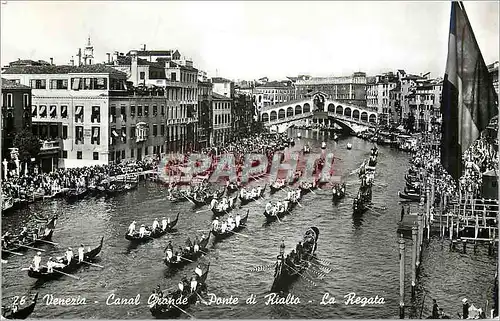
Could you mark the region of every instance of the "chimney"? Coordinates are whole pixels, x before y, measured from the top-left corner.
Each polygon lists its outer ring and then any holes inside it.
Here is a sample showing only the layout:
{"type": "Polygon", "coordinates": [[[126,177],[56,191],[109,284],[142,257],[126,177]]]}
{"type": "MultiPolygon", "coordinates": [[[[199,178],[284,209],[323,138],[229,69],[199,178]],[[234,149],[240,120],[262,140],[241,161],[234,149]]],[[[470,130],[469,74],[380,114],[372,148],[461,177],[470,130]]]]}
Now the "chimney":
{"type": "Polygon", "coordinates": [[[74,58],[75,57],[71,56],[70,64],[73,66],[74,66],[74,58]]]}
{"type": "Polygon", "coordinates": [[[115,51],[113,55],[113,59],[114,65],[118,65],[118,51],[115,51]]]}
{"type": "Polygon", "coordinates": [[[136,50],[132,50],[131,52],[130,50],[131,62],[131,81],[133,82],[134,86],[137,86],[139,82],[138,62],[137,59],[137,52],[136,50]]]}
{"type": "Polygon", "coordinates": [[[53,59],[51,56],[50,60],[50,64],[53,65],[55,65],[53,63],[53,59]]]}
{"type": "Polygon", "coordinates": [[[107,63],[110,63],[111,61],[111,55],[108,51],[108,53],[106,53],[107,57],[107,63]]]}
{"type": "Polygon", "coordinates": [[[77,53],[78,57],[78,66],[81,66],[82,63],[81,62],[82,55],[81,50],[81,48],[78,49],[78,55],[77,53]]]}
{"type": "Polygon", "coordinates": [[[146,51],[146,44],[143,44],[143,49],[141,50],[146,51]]]}

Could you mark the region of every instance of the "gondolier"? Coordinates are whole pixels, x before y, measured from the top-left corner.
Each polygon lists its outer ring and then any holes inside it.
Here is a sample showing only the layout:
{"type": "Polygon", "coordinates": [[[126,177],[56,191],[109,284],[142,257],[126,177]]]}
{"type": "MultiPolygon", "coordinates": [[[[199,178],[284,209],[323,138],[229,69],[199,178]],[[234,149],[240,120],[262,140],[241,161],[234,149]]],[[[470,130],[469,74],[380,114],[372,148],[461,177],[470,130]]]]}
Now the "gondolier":
{"type": "Polygon", "coordinates": [[[167,228],[168,224],[168,223],[165,217],[163,217],[162,222],[162,230],[165,230],[167,228]]]}
{"type": "Polygon", "coordinates": [[[142,224],[139,230],[139,234],[141,238],[144,237],[145,233],[146,233],[146,229],[144,224],[142,224]]]}
{"type": "Polygon", "coordinates": [[[37,252],[37,253],[34,257],[33,261],[34,269],[35,271],[39,271],[40,267],[41,260],[42,260],[41,256],[41,252],[37,252]]]}
{"type": "Polygon", "coordinates": [[[155,218],[155,219],[152,226],[152,231],[154,231],[159,227],[159,223],[157,218],[155,218]]]}
{"type": "Polygon", "coordinates": [[[202,271],[199,264],[198,264],[196,268],[195,269],[195,274],[199,275],[197,276],[200,277],[202,276],[202,271]]]}
{"type": "Polygon", "coordinates": [[[197,281],[197,277],[195,276],[194,275],[191,279],[191,292],[197,291],[196,290],[198,282],[197,281]]]}
{"type": "Polygon", "coordinates": [[[81,244],[78,250],[78,258],[80,264],[84,259],[84,253],[85,249],[83,244],[81,244]]]}
{"type": "Polygon", "coordinates": [[[136,221],[134,221],[130,224],[129,229],[129,235],[133,235],[135,231],[135,227],[136,221]]]}
{"type": "Polygon", "coordinates": [[[73,258],[73,252],[71,247],[70,246],[66,252],[66,256],[67,264],[69,265],[71,262],[73,258]]]}

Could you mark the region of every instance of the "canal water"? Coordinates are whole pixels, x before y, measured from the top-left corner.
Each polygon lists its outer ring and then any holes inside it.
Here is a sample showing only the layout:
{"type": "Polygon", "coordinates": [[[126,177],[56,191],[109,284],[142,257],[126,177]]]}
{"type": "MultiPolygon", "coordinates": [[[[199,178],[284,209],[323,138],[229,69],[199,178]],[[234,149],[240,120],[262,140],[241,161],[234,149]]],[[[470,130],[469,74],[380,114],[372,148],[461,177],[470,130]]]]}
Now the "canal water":
{"type": "MultiPolygon", "coordinates": [[[[249,209],[248,229],[210,247],[209,253],[199,261],[211,263],[207,281],[208,292],[222,298],[239,297],[238,305],[215,305],[195,304],[185,311],[195,318],[253,318],[394,318],[398,316],[399,300],[399,257],[397,228],[401,206],[397,194],[404,186],[403,177],[407,168],[409,154],[385,147],[380,147],[373,191],[373,201],[377,210],[369,210],[357,219],[352,216],[352,197],[348,196],[334,206],[329,190],[318,190],[303,197],[300,207],[279,221],[264,227],[264,201],[251,203],[240,209],[242,215],[249,209]],[[306,229],[315,225],[320,231],[317,257],[330,262],[332,271],[322,279],[315,279],[313,272],[299,279],[291,286],[290,293],[301,300],[299,305],[265,305],[273,279],[273,270],[252,273],[251,268],[274,263],[282,237],[288,252],[301,238],[306,229]],[[344,296],[350,293],[363,297],[383,298],[384,304],[364,305],[346,305],[344,296]],[[325,292],[336,299],[336,304],[320,305],[325,292]],[[256,304],[246,304],[245,300],[252,294],[256,297],[256,304]]],[[[48,294],[58,298],[78,297],[86,299],[86,305],[68,306],[49,306],[41,300],[31,316],[35,318],[66,318],[147,319],[152,318],[146,302],[153,288],[160,284],[163,289],[174,289],[183,275],[192,276],[196,264],[189,264],[173,276],[169,276],[162,261],[164,247],[169,239],[175,247],[184,245],[185,240],[209,228],[211,221],[211,211],[196,213],[189,202],[173,204],[166,200],[165,188],[153,182],[141,182],[138,190],[106,200],[89,198],[70,204],[63,200],[51,200],[38,203],[2,219],[2,231],[20,229],[34,213],[60,216],[53,239],[59,246],[44,245],[43,262],[50,256],[62,255],[68,246],[76,248],[83,242],[87,248],[97,246],[100,237],[104,235],[104,244],[98,263],[105,268],[85,267],[74,274],[81,280],[65,277],[39,285],[20,268],[28,267],[35,253],[31,250],[22,257],[9,257],[8,263],[2,265],[2,282],[3,304],[7,304],[13,296],[38,291],[41,297],[48,294]],[[124,235],[132,220],[150,225],[155,218],[173,217],[180,211],[178,232],[131,249],[124,235]],[[112,293],[118,298],[133,298],[140,294],[140,304],[127,306],[106,305],[106,300],[112,293]]],[[[410,316],[429,315],[433,297],[447,313],[454,316],[461,311],[461,300],[464,295],[477,306],[482,306],[490,298],[496,259],[488,257],[485,249],[481,248],[475,253],[462,254],[448,251],[448,244],[434,239],[424,251],[423,266],[417,296],[413,303],[409,297],[409,272],[407,279],[406,304],[416,306],[407,310],[410,316]]],[[[336,175],[342,175],[349,193],[355,194],[360,186],[356,174],[351,174],[368,156],[372,144],[355,137],[341,137],[338,142],[330,141],[324,134],[302,131],[302,138],[293,149],[298,150],[307,142],[319,154],[322,140],[327,140],[329,150],[338,157],[333,164],[336,175]],[[348,142],[352,142],[352,150],[345,149],[348,142]]],[[[265,198],[274,201],[285,198],[286,191],[280,191],[271,196],[267,192],[265,198]]],[[[410,254],[407,250],[406,261],[410,263],[410,254]]]]}

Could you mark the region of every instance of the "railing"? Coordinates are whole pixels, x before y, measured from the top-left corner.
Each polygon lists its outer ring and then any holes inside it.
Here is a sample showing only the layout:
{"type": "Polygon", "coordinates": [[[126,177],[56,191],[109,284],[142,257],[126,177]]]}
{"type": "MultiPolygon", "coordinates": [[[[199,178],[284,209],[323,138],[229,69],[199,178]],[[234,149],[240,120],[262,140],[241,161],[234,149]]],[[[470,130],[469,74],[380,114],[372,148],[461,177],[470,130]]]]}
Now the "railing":
{"type": "MultiPolygon", "coordinates": [[[[306,112],[308,113],[304,113],[292,116],[265,122],[266,127],[267,126],[271,126],[287,122],[291,122],[297,120],[307,118],[312,116],[315,114],[312,112],[306,112]]],[[[341,119],[350,122],[365,126],[374,127],[376,126],[376,123],[372,123],[367,120],[368,121],[363,121],[359,120],[332,112],[328,112],[328,116],[341,119]]]]}
{"type": "Polygon", "coordinates": [[[57,141],[42,141],[42,145],[40,149],[41,152],[47,152],[54,151],[60,149],[60,142],[56,140],[57,141]]]}

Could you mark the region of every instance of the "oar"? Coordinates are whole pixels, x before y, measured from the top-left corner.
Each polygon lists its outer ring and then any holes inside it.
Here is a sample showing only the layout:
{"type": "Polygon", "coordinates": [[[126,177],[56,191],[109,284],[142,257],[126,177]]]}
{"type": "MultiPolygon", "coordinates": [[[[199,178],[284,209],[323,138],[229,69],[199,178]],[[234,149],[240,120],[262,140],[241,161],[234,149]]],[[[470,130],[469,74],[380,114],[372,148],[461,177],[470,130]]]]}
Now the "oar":
{"type": "Polygon", "coordinates": [[[195,262],[191,260],[183,257],[181,255],[181,259],[183,259],[189,262],[193,263],[195,262]]]}
{"type": "Polygon", "coordinates": [[[188,196],[182,193],[183,198],[184,197],[190,202],[194,205],[196,205],[188,196]]]}
{"type": "MultiPolygon", "coordinates": [[[[76,276],[65,273],[56,269],[53,269],[53,271],[61,274],[75,279],[80,280],[80,278],[76,276]]],[[[46,266],[41,266],[44,267],[46,266]]]]}
{"type": "Polygon", "coordinates": [[[8,253],[20,256],[22,256],[25,254],[10,251],[8,250],[2,249],[2,251],[8,253]]]}
{"type": "Polygon", "coordinates": [[[9,262],[7,260],[3,260],[2,258],[1,263],[4,264],[9,262]]]}
{"type": "Polygon", "coordinates": [[[236,232],[232,231],[229,231],[229,232],[239,235],[243,236],[248,238],[249,236],[236,232]]]}
{"type": "Polygon", "coordinates": [[[57,243],[45,240],[40,239],[36,239],[37,243],[38,241],[41,242],[42,242],[54,245],[60,245],[57,243]]]}
{"type": "Polygon", "coordinates": [[[310,191],[311,192],[316,195],[318,195],[310,188],[308,188],[310,191]]]}
{"type": "Polygon", "coordinates": [[[265,271],[270,269],[276,265],[276,263],[272,263],[274,264],[263,265],[251,268],[250,271],[253,272],[258,272],[265,271]]]}
{"type": "Polygon", "coordinates": [[[210,209],[207,209],[203,210],[199,210],[194,213],[200,213],[212,210],[210,209]]]}
{"type": "Polygon", "coordinates": [[[201,302],[205,304],[205,305],[209,305],[208,304],[196,291],[197,290],[193,291],[197,294],[198,298],[200,298],[201,302]]]}
{"type": "Polygon", "coordinates": [[[88,264],[92,266],[95,266],[100,268],[104,268],[105,267],[94,263],[93,263],[85,261],[81,261],[84,263],[88,264]]]}
{"type": "Polygon", "coordinates": [[[315,286],[317,286],[315,282],[309,279],[301,274],[296,270],[284,262],[283,264],[284,264],[297,274],[302,277],[306,280],[311,283],[315,286]]]}
{"type": "Polygon", "coordinates": [[[331,265],[332,263],[328,261],[322,259],[316,258],[314,258],[315,260],[326,265],[331,265]]]}
{"type": "Polygon", "coordinates": [[[195,319],[192,315],[182,309],[173,303],[171,304],[182,312],[189,316],[191,319],[195,319]]]}
{"type": "Polygon", "coordinates": [[[18,244],[19,246],[24,247],[30,249],[36,250],[38,251],[45,252],[45,250],[43,249],[36,248],[20,244],[18,244]]]}

